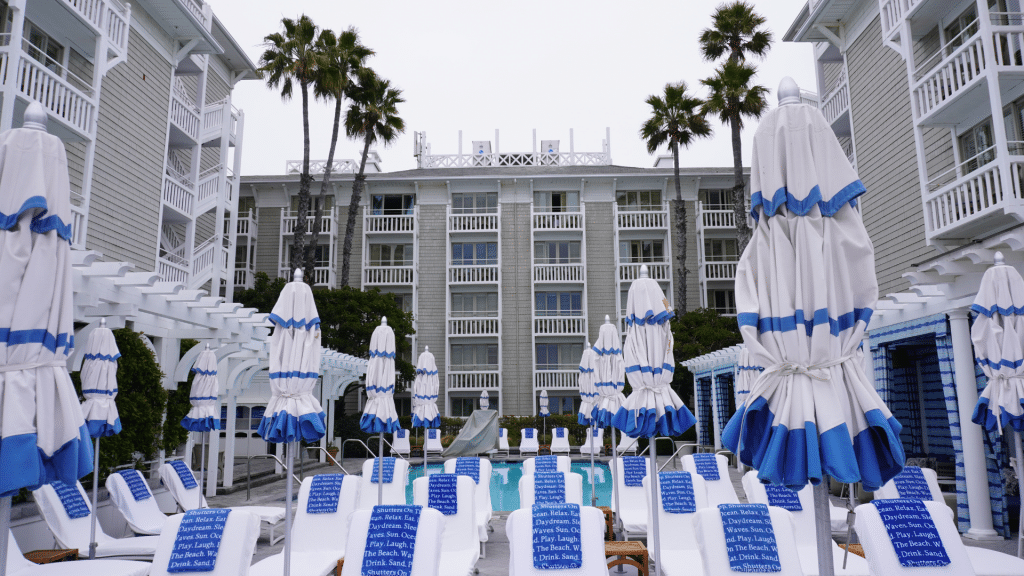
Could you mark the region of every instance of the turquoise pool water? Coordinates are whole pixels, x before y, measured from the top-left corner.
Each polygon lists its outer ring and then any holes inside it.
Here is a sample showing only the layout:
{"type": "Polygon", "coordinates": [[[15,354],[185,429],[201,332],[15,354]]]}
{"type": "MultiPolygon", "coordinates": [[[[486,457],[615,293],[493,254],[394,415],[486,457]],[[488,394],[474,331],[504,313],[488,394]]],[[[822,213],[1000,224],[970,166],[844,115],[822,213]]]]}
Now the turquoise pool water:
{"type": "MultiPolygon", "coordinates": [[[[492,462],[492,474],[490,485],[492,506],[495,511],[512,511],[520,508],[518,484],[522,474],[522,463],[492,462]]],[[[598,462],[594,466],[595,488],[599,506],[610,506],[612,491],[611,475],[608,465],[598,462]]],[[[584,504],[589,504],[591,491],[590,466],[589,462],[573,462],[570,470],[583,476],[583,486],[584,504]]],[[[406,492],[407,503],[411,504],[413,499],[412,480],[423,476],[423,463],[410,466],[410,482],[406,492]]],[[[443,472],[443,463],[431,463],[428,467],[428,474],[443,472]]]]}

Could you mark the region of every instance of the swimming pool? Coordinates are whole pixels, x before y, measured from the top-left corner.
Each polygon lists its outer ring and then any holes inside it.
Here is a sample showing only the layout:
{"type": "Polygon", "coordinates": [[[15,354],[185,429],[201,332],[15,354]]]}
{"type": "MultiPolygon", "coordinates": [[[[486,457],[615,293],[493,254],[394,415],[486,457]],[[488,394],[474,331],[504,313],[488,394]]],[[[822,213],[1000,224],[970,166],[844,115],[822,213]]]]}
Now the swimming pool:
{"type": "MultiPolygon", "coordinates": [[[[520,505],[518,489],[519,480],[522,476],[522,462],[492,462],[492,475],[490,484],[492,508],[496,511],[516,511],[520,505]]],[[[596,479],[596,494],[598,499],[597,506],[610,506],[612,491],[611,473],[607,464],[596,462],[594,466],[594,475],[596,479]]],[[[583,476],[583,488],[584,504],[589,504],[591,491],[590,468],[589,462],[573,462],[570,470],[583,476]]],[[[413,498],[412,481],[423,476],[423,464],[410,466],[410,481],[406,491],[407,504],[412,504],[413,498]]],[[[443,473],[443,463],[431,463],[428,467],[428,474],[443,473]]]]}

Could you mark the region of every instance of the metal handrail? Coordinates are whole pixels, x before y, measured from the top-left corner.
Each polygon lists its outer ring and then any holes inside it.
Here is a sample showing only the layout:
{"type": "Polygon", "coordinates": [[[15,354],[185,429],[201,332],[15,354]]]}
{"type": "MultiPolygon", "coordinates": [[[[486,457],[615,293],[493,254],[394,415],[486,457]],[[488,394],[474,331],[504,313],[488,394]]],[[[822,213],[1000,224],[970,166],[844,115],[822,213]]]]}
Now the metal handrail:
{"type": "Polygon", "coordinates": [[[315,448],[315,449],[325,453],[330,460],[332,462],[338,467],[346,474],[350,474],[327,450],[321,447],[316,447],[310,446],[306,448],[315,448]]]}
{"type": "Polygon", "coordinates": [[[341,459],[344,460],[344,453],[346,444],[350,442],[354,442],[363,446],[368,454],[373,455],[373,452],[366,443],[362,442],[362,440],[355,438],[351,438],[343,441],[341,445],[340,452],[341,459]]]}
{"type": "MultiPolygon", "coordinates": [[[[283,467],[288,467],[276,455],[268,454],[264,454],[262,455],[253,455],[247,456],[247,482],[246,491],[247,489],[246,501],[251,500],[251,460],[255,458],[261,458],[265,459],[268,458],[274,459],[277,463],[283,467]]],[[[301,479],[293,474],[292,473],[292,478],[301,485],[301,479]]]]}
{"type": "MultiPolygon", "coordinates": [[[[371,439],[377,438],[384,443],[388,447],[390,452],[405,460],[408,462],[410,461],[399,452],[395,451],[391,443],[384,439],[382,435],[378,434],[379,435],[373,435],[368,437],[368,440],[373,440],[371,439]]],[[[426,449],[424,443],[424,451],[426,449]]],[[[381,445],[378,443],[379,447],[381,445]]]]}
{"type": "Polygon", "coordinates": [[[672,462],[675,458],[683,449],[688,447],[699,446],[696,442],[689,442],[681,444],[670,456],[668,460],[665,465],[660,467],[658,471],[663,470],[665,466],[667,466],[669,462],[672,462]]]}

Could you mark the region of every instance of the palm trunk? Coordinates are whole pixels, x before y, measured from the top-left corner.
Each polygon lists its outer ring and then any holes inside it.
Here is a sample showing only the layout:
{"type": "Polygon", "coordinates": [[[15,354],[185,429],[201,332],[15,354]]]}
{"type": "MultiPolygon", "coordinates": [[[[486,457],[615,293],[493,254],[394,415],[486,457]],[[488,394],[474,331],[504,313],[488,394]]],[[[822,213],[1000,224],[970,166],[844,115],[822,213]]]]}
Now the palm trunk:
{"type": "Polygon", "coordinates": [[[730,121],[732,140],[734,167],[734,186],[732,192],[732,198],[734,211],[735,223],[737,230],[738,250],[741,255],[751,238],[751,231],[747,222],[745,189],[741,151],[740,127],[737,117],[732,117],[730,121]]]}
{"type": "Polygon", "coordinates": [[[339,94],[336,100],[333,131],[326,165],[324,170],[319,197],[319,201],[315,211],[310,241],[305,254],[305,277],[313,279],[315,270],[315,252],[321,227],[322,216],[326,201],[328,187],[332,173],[333,161],[339,132],[342,103],[342,99],[339,94]]]}
{"type": "Polygon", "coordinates": [[[341,286],[348,286],[353,237],[358,209],[365,184],[365,176],[364,171],[369,149],[373,136],[372,132],[368,131],[365,137],[359,171],[354,180],[348,213],[343,251],[343,263],[341,275],[341,286]]]}
{"type": "Polygon", "coordinates": [[[674,209],[676,222],[676,236],[677,244],[676,255],[678,280],[677,280],[675,308],[678,314],[685,314],[687,310],[687,280],[686,257],[687,247],[686,206],[682,197],[679,170],[679,147],[675,142],[672,147],[674,166],[674,175],[676,196],[674,209]]]}
{"type": "MultiPolygon", "coordinates": [[[[292,272],[296,269],[302,267],[304,251],[304,237],[307,230],[307,218],[310,201],[309,193],[311,178],[309,174],[310,140],[309,133],[308,88],[307,84],[301,83],[303,130],[304,144],[302,173],[300,177],[299,197],[297,216],[294,230],[292,250],[289,264],[290,268],[286,277],[290,282],[292,278],[292,272]]],[[[305,282],[311,282],[311,277],[305,276],[305,282]]]]}

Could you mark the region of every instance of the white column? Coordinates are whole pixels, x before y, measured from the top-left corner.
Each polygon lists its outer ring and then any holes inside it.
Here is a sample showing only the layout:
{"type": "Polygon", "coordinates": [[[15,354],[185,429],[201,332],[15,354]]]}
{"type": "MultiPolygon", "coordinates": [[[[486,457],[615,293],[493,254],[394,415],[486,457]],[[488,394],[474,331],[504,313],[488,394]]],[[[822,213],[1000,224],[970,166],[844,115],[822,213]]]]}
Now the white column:
{"type": "Polygon", "coordinates": [[[225,445],[225,466],[223,480],[223,485],[227,488],[233,486],[233,463],[235,455],[235,451],[236,441],[235,437],[236,429],[236,420],[237,396],[229,392],[227,399],[227,419],[225,445]]]}
{"type": "MultiPolygon", "coordinates": [[[[218,477],[219,452],[220,434],[220,430],[213,430],[208,433],[209,438],[206,471],[206,496],[211,497],[216,496],[216,492],[218,477]]],[[[230,464],[225,461],[226,469],[230,464]]]]}
{"type": "Polygon", "coordinates": [[[978,540],[1003,540],[1000,536],[994,531],[981,427],[971,423],[971,416],[978,399],[977,384],[975,375],[974,358],[967,312],[964,308],[948,312],[954,356],[954,373],[958,403],[970,522],[971,526],[965,537],[978,540]]]}

